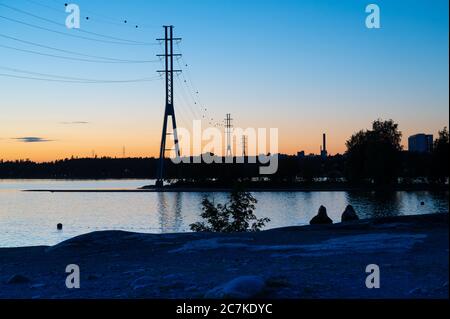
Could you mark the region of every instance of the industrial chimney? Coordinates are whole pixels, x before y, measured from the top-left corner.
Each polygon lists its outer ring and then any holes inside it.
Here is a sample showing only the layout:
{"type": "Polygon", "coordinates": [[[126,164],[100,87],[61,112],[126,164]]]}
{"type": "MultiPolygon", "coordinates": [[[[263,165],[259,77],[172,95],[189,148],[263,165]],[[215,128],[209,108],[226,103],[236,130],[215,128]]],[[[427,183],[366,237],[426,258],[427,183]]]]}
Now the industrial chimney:
{"type": "Polygon", "coordinates": [[[327,151],[326,142],[326,135],[324,132],[323,137],[323,144],[321,152],[321,157],[324,159],[326,159],[328,155],[327,151]]]}

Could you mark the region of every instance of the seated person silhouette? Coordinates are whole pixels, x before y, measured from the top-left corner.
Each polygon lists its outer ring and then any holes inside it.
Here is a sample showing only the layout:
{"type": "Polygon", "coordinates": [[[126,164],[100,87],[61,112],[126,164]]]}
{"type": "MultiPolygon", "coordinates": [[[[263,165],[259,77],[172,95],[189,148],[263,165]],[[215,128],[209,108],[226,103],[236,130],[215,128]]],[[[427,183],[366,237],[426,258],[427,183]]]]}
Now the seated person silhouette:
{"type": "Polygon", "coordinates": [[[331,224],[334,222],[328,217],[326,208],[323,206],[322,205],[319,209],[318,213],[316,216],[311,219],[310,224],[312,225],[331,224]]]}

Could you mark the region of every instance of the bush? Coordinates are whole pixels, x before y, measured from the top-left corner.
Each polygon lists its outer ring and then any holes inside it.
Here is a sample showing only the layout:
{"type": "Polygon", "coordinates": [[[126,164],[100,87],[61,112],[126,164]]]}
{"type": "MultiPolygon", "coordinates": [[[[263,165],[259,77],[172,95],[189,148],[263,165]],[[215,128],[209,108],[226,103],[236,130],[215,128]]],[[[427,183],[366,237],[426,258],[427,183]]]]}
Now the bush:
{"type": "Polygon", "coordinates": [[[214,205],[209,199],[204,198],[202,202],[202,212],[201,216],[206,222],[199,222],[190,225],[191,230],[197,232],[225,232],[223,233],[240,232],[259,231],[271,220],[267,218],[258,219],[253,213],[257,200],[248,192],[236,190],[230,194],[230,198],[227,204],[220,204],[214,205]]]}

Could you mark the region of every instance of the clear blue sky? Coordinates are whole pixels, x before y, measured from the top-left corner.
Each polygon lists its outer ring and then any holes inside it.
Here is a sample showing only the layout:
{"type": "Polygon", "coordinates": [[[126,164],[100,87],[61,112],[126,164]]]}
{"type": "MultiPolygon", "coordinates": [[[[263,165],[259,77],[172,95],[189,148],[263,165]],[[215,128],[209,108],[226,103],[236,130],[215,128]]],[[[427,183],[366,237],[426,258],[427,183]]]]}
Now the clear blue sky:
{"type": "MultiPolygon", "coordinates": [[[[207,117],[215,123],[231,112],[238,127],[279,127],[281,152],[291,153],[304,149],[308,152],[318,152],[322,132],[328,132],[331,153],[344,152],[346,138],[358,129],[367,128],[375,118],[394,118],[406,136],[418,132],[434,133],[448,124],[449,83],[448,64],[448,0],[371,1],[349,0],[264,0],[77,0],[82,16],[81,29],[120,38],[153,43],[155,38],[162,37],[162,24],[174,24],[176,35],[182,37],[181,49],[188,67],[184,76],[196,86],[178,87],[176,105],[181,126],[193,118],[192,113],[202,115],[201,105],[207,108],[207,117]],[[370,3],[377,3],[381,10],[381,30],[370,30],[365,27],[365,6],[370,3]]],[[[130,155],[155,155],[159,142],[164,103],[163,82],[88,84],[46,82],[0,77],[0,158],[30,158],[41,160],[58,158],[70,155],[87,156],[95,149],[100,155],[118,155],[125,144],[130,155]],[[24,143],[14,137],[43,137],[43,143],[24,143]],[[66,124],[70,122],[89,122],[85,124],[66,124]]],[[[65,60],[20,52],[0,47],[0,66],[41,73],[70,77],[117,80],[124,80],[155,76],[160,63],[132,64],[104,64],[65,60]]],[[[134,46],[103,43],[74,38],[33,28],[0,18],[0,34],[79,53],[131,60],[154,60],[161,46],[134,46]]],[[[64,0],[0,0],[1,3],[59,23],[55,25],[10,9],[0,6],[0,16],[68,33],[91,37],[91,35],[65,29],[64,0]]],[[[67,54],[29,45],[0,37],[0,45],[60,55],[67,54]]],[[[27,76],[31,75],[0,69],[0,73],[27,76]]]]}

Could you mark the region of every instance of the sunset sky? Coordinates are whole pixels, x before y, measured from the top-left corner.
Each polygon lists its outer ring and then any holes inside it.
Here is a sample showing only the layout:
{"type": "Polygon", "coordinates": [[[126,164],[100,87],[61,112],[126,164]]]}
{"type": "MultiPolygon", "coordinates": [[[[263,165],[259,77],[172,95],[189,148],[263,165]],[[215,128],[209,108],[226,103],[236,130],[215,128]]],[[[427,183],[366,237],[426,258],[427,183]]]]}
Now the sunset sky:
{"type": "Polygon", "coordinates": [[[294,154],[299,151],[318,153],[323,132],[328,133],[328,149],[331,154],[345,151],[345,141],[352,133],[370,126],[376,118],[393,119],[400,124],[405,144],[409,135],[421,132],[435,134],[449,123],[448,0],[369,1],[351,0],[166,0],[72,0],[81,7],[81,30],[68,30],[64,24],[66,17],[64,0],[0,0],[0,160],[27,159],[45,161],[74,156],[91,156],[93,151],[100,156],[121,156],[125,145],[127,156],[156,156],[159,149],[164,107],[164,83],[155,72],[163,67],[155,54],[162,53],[162,48],[155,39],[163,36],[162,24],[175,24],[175,35],[184,39],[175,49],[185,56],[179,63],[184,72],[175,83],[176,98],[175,103],[179,126],[188,127],[193,119],[205,117],[202,125],[217,124],[230,112],[237,127],[279,128],[280,153],[294,154]],[[365,6],[370,3],[377,3],[381,10],[381,29],[367,29],[365,6]],[[82,83],[77,79],[91,79],[113,81],[126,81],[146,78],[146,82],[82,83]],[[120,60],[128,63],[102,63],[120,60]]]}

